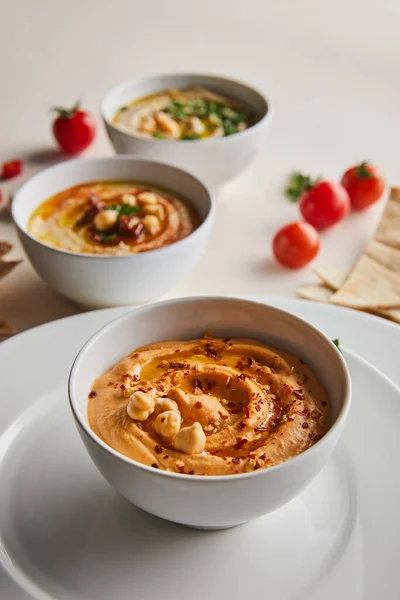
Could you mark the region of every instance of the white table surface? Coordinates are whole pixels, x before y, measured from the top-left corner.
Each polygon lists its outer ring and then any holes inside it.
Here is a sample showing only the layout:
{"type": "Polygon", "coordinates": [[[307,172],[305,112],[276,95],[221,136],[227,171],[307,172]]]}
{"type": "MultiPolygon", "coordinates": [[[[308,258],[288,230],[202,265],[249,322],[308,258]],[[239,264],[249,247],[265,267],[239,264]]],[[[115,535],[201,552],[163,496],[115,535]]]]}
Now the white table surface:
{"type": "MultiPolygon", "coordinates": [[[[227,186],[220,197],[214,232],[207,252],[194,274],[169,295],[214,294],[276,294],[293,296],[297,287],[314,281],[311,269],[292,272],[281,269],[271,259],[270,244],[275,229],[298,216],[297,209],[286,200],[282,192],[287,174],[295,168],[337,178],[349,164],[367,158],[381,167],[392,184],[400,184],[398,137],[400,128],[400,39],[399,32],[400,4],[395,0],[301,0],[283,1],[265,0],[203,0],[202,4],[179,0],[115,0],[109,3],[92,0],[70,0],[67,5],[59,0],[15,0],[2,6],[0,45],[0,161],[18,156],[28,161],[24,177],[1,185],[3,191],[13,193],[27,176],[63,158],[54,147],[49,127],[49,106],[71,104],[80,96],[99,121],[98,103],[108,89],[122,80],[155,72],[182,70],[212,71],[248,80],[264,90],[275,105],[276,113],[267,144],[245,174],[227,186]]],[[[21,330],[46,321],[79,312],[77,308],[45,286],[26,261],[0,283],[0,316],[9,318],[21,330]]],[[[326,266],[350,265],[372,234],[383,206],[377,205],[363,215],[352,215],[343,223],[323,235],[322,250],[315,264],[326,266]]],[[[97,156],[113,153],[100,122],[99,135],[86,155],[97,156]]],[[[0,215],[0,238],[17,242],[8,214],[0,215]]],[[[14,256],[23,254],[17,243],[14,256]]]]}

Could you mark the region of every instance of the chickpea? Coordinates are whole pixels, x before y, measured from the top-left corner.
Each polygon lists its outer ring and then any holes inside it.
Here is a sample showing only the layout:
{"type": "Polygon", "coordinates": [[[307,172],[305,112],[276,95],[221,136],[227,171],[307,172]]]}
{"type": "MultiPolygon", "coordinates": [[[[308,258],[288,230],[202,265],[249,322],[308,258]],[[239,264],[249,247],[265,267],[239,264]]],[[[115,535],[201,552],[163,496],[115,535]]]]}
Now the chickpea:
{"type": "Polygon", "coordinates": [[[94,220],[94,224],[95,228],[99,231],[105,231],[115,226],[117,222],[118,218],[118,211],[111,209],[105,210],[95,215],[94,220]]]}
{"type": "Polygon", "coordinates": [[[155,404],[154,395],[151,393],[147,393],[139,391],[135,391],[132,395],[129,403],[127,407],[127,413],[133,420],[144,421],[153,413],[155,408],[155,404]]]}
{"type": "Polygon", "coordinates": [[[204,451],[206,442],[206,436],[200,423],[196,421],[192,426],[183,428],[176,434],[173,444],[175,450],[183,452],[186,454],[198,454],[204,451]]]}
{"type": "Polygon", "coordinates": [[[146,215],[143,219],[143,224],[145,228],[150,235],[155,235],[159,232],[161,228],[159,220],[156,216],[152,215],[146,215]]]}
{"type": "Polygon", "coordinates": [[[140,130],[144,132],[149,134],[153,134],[156,130],[157,126],[155,119],[150,115],[143,117],[140,124],[140,130]]]}
{"type": "Polygon", "coordinates": [[[153,204],[157,203],[157,195],[153,192],[141,192],[137,197],[139,204],[147,205],[149,204],[153,204]]]}
{"type": "Polygon", "coordinates": [[[127,193],[122,196],[122,201],[124,204],[128,204],[130,206],[136,206],[137,204],[137,200],[135,195],[133,194],[127,193]]]}
{"type": "Polygon", "coordinates": [[[173,440],[179,431],[181,424],[181,416],[179,411],[175,410],[169,410],[159,414],[154,422],[154,428],[156,432],[164,441],[169,442],[173,440]]]}
{"type": "Polygon", "coordinates": [[[160,220],[160,221],[164,219],[165,214],[164,211],[164,207],[160,204],[156,203],[158,204],[150,204],[144,205],[143,210],[145,214],[154,215],[160,220]]]}
{"type": "Polygon", "coordinates": [[[155,114],[154,117],[156,121],[159,128],[173,138],[180,138],[181,134],[181,130],[179,125],[171,116],[164,112],[160,111],[155,114]]]}
{"type": "Polygon", "coordinates": [[[161,412],[170,411],[175,411],[179,412],[179,408],[177,403],[173,400],[169,398],[159,398],[157,401],[157,405],[159,408],[161,412]]]}

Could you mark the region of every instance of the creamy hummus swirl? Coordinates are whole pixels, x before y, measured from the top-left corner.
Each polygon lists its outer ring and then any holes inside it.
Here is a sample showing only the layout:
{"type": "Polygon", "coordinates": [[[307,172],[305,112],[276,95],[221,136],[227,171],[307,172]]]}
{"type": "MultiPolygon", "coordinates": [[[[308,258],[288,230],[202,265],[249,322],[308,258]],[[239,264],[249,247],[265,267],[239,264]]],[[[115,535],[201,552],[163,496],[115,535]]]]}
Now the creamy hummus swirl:
{"type": "Polygon", "coordinates": [[[329,427],[329,401],[326,391],[311,370],[300,358],[249,339],[227,339],[162,342],[141,347],[122,360],[106,373],[94,381],[88,400],[88,416],[90,427],[103,441],[122,454],[141,463],[168,471],[199,475],[226,475],[247,472],[276,465],[301,453],[320,439],[329,427]],[[173,440],[167,442],[155,432],[155,421],[164,408],[161,398],[168,398],[176,403],[180,412],[181,429],[200,423],[206,437],[204,450],[194,455],[175,450],[173,440]],[[136,391],[155,398],[154,410],[144,421],[132,419],[127,412],[131,397],[136,391]]]}

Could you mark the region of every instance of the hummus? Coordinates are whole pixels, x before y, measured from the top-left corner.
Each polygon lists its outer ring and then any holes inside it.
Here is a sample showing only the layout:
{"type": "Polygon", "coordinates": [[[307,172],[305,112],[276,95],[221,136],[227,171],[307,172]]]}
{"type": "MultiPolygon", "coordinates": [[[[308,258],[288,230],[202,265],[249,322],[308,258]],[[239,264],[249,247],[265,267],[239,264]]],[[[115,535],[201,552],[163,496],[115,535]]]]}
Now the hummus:
{"type": "Polygon", "coordinates": [[[119,256],[152,250],[168,245],[189,235],[198,225],[199,219],[193,208],[175,195],[147,184],[132,182],[90,182],[67,189],[44,201],[33,213],[28,224],[28,231],[40,240],[58,248],[72,252],[119,256]]]}
{"type": "Polygon", "coordinates": [[[246,472],[279,464],[303,452],[320,439],[329,428],[329,400],[324,388],[307,365],[298,357],[269,347],[250,339],[205,339],[181,342],[175,341],[155,343],[138,349],[118,363],[106,373],[94,381],[88,400],[88,418],[90,427],[106,443],[120,453],[143,464],[172,472],[200,475],[228,475],[246,472]]]}
{"type": "Polygon", "coordinates": [[[208,89],[194,87],[185,89],[167,89],[145,97],[137,99],[119,108],[113,118],[114,124],[127,133],[148,138],[191,140],[215,137],[223,137],[242,131],[251,125],[254,120],[249,109],[236,101],[220,95],[208,89]]]}

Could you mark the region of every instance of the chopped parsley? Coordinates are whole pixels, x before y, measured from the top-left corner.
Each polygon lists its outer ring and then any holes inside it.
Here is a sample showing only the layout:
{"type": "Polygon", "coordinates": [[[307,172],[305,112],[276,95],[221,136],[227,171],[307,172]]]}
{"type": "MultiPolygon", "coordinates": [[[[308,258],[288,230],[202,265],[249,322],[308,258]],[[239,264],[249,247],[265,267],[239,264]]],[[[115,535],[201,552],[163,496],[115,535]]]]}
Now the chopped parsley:
{"type": "Polygon", "coordinates": [[[182,133],[181,138],[183,140],[193,140],[200,139],[201,136],[198,134],[196,134],[182,133]]]}
{"type": "Polygon", "coordinates": [[[331,341],[334,343],[333,344],[337,347],[340,352],[342,352],[340,345],[339,339],[335,339],[331,341]]]}
{"type": "Polygon", "coordinates": [[[154,134],[153,132],[153,137],[156,138],[160,139],[164,139],[164,135],[160,132],[155,132],[154,134]]]}
{"type": "Polygon", "coordinates": [[[136,206],[132,206],[124,203],[125,204],[113,204],[106,208],[109,210],[116,210],[118,213],[118,217],[122,216],[123,215],[131,215],[136,213],[140,211],[140,207],[136,206]]]}

